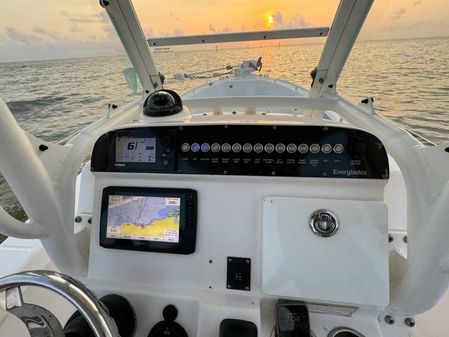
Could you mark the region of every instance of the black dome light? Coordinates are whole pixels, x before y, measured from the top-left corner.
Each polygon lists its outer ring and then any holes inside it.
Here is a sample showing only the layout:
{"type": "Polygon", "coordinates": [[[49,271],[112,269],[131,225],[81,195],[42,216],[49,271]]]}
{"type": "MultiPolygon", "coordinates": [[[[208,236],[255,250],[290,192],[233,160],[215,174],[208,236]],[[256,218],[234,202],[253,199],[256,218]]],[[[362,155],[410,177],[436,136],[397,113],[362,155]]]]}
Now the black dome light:
{"type": "Polygon", "coordinates": [[[171,90],[160,90],[152,93],[148,96],[144,103],[143,107],[143,111],[144,115],[152,117],[161,117],[173,115],[178,113],[182,111],[182,102],[180,96],[175,92],[171,90]]]}

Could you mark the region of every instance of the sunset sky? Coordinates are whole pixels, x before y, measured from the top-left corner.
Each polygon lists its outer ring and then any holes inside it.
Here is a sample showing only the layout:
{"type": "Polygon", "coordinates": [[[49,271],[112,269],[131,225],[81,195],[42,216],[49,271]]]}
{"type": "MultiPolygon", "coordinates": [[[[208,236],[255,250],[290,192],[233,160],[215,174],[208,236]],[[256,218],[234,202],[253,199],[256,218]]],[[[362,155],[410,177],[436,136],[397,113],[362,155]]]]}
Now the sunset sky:
{"type": "MultiPolygon", "coordinates": [[[[99,5],[97,0],[74,0],[70,1],[50,0],[0,0],[0,62],[5,61],[112,55],[122,54],[123,50],[105,12],[99,5]]],[[[300,0],[272,1],[268,0],[248,1],[220,1],[202,0],[196,1],[174,0],[155,1],[147,0],[135,0],[134,4],[146,36],[161,36],[198,34],[298,27],[330,26],[338,4],[336,0],[300,0]]],[[[443,36],[449,36],[449,0],[376,0],[359,39],[364,40],[443,36]]]]}

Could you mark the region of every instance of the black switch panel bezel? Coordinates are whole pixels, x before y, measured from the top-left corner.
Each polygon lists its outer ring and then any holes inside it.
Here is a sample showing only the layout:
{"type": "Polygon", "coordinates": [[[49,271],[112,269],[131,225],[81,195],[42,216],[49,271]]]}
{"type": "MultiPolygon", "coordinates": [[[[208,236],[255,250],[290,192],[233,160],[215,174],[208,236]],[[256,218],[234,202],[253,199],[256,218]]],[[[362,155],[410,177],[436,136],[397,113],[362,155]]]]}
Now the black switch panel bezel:
{"type": "Polygon", "coordinates": [[[247,291],[251,291],[251,259],[247,258],[237,257],[227,257],[227,289],[247,291]]]}

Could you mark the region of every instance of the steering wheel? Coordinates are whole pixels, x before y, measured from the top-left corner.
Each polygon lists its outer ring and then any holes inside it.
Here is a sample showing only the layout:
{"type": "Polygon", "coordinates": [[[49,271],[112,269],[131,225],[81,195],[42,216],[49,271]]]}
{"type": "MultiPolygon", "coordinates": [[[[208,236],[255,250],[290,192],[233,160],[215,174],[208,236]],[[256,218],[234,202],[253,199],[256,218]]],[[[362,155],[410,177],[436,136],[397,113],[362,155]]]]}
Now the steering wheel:
{"type": "Polygon", "coordinates": [[[51,271],[29,271],[11,275],[0,279],[0,293],[5,291],[4,304],[3,309],[19,318],[26,326],[31,337],[64,337],[64,332],[60,323],[51,312],[44,308],[34,304],[24,303],[22,294],[21,287],[26,286],[32,286],[41,287],[52,291],[58,294],[67,300],[78,309],[78,311],[85,319],[96,337],[120,337],[118,328],[105,305],[100,301],[96,295],[80,282],[67,275],[51,271]]]}

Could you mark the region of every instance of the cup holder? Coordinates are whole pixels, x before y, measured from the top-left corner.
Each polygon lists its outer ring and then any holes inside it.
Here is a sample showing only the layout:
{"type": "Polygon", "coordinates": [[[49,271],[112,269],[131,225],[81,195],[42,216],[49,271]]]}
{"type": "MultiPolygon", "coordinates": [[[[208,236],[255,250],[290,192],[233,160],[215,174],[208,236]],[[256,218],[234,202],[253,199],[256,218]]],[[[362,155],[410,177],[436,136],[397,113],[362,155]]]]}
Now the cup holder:
{"type": "Polygon", "coordinates": [[[365,337],[365,336],[358,332],[352,329],[344,327],[340,327],[333,330],[329,333],[328,337],[365,337]]]}

